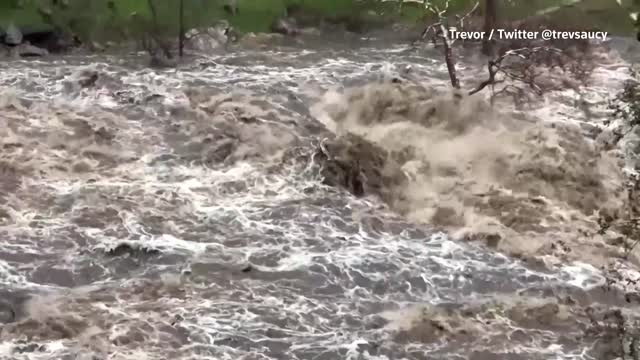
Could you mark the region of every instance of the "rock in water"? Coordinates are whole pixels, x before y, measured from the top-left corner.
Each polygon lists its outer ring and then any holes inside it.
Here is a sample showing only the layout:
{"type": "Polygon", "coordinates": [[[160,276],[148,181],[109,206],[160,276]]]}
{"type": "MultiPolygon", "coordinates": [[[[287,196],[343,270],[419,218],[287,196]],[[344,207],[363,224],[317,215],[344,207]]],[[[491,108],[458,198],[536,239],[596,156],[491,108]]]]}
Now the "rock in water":
{"type": "Polygon", "coordinates": [[[155,68],[173,68],[177,66],[177,61],[174,59],[170,59],[165,56],[161,54],[155,54],[151,55],[150,63],[150,67],[155,68]]]}
{"type": "Polygon", "coordinates": [[[1,59],[12,56],[11,55],[10,48],[3,44],[0,44],[0,59],[1,59]]]}
{"type": "Polygon", "coordinates": [[[243,46],[254,48],[266,48],[270,44],[274,43],[284,38],[283,34],[271,33],[257,33],[259,34],[252,33],[248,33],[239,39],[239,43],[243,46]]]}
{"type": "Polygon", "coordinates": [[[213,27],[202,29],[192,29],[185,34],[186,40],[186,48],[199,52],[209,53],[219,49],[224,48],[229,41],[233,31],[232,27],[225,21],[222,21],[213,27]]]}
{"type": "Polygon", "coordinates": [[[13,322],[16,320],[16,314],[12,304],[3,300],[1,301],[0,302],[0,323],[5,324],[13,322]]]}
{"type": "Polygon", "coordinates": [[[394,193],[396,189],[403,187],[408,180],[401,168],[383,148],[356,135],[349,134],[347,135],[326,141],[319,149],[318,158],[323,165],[322,172],[325,185],[341,187],[357,196],[372,194],[378,195],[385,201],[395,200],[399,195],[394,193]]]}
{"type": "Polygon", "coordinates": [[[24,43],[14,47],[11,52],[16,56],[23,57],[46,56],[50,53],[45,49],[34,46],[28,43],[24,43]]]}
{"type": "Polygon", "coordinates": [[[23,35],[21,31],[12,23],[7,27],[4,42],[9,45],[16,46],[21,44],[23,40],[23,35]]]}
{"type": "Polygon", "coordinates": [[[99,74],[96,72],[91,71],[93,72],[86,72],[80,75],[79,79],[78,80],[78,84],[82,87],[89,87],[94,86],[96,82],[99,78],[99,74]]]}
{"type": "Polygon", "coordinates": [[[297,27],[294,19],[277,18],[271,26],[271,32],[278,33],[289,36],[293,36],[297,35],[301,32],[297,27]]]}

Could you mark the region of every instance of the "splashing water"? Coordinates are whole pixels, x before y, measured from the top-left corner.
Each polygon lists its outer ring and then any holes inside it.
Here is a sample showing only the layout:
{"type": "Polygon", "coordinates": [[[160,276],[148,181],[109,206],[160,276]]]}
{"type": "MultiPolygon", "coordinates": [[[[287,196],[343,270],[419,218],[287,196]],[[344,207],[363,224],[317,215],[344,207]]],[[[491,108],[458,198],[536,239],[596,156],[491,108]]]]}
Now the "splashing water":
{"type": "MultiPolygon", "coordinates": [[[[570,121],[583,119],[561,115],[569,108],[559,95],[528,115],[566,123],[552,128],[530,121],[516,120],[517,110],[498,112],[487,107],[482,99],[464,98],[456,106],[446,93],[446,72],[438,60],[407,50],[372,48],[302,51],[275,48],[267,52],[243,51],[202,60],[175,70],[156,71],[138,67],[135,57],[70,57],[47,61],[0,63],[0,145],[0,276],[2,280],[0,355],[7,359],[394,359],[459,358],[594,359],[601,350],[596,336],[582,335],[589,319],[578,304],[618,304],[616,294],[603,294],[599,288],[604,282],[594,244],[571,240],[570,230],[589,223],[592,210],[612,193],[619,179],[609,157],[589,162],[596,146],[580,137],[570,121]],[[411,181],[397,192],[406,200],[386,205],[373,196],[357,198],[341,190],[323,185],[312,152],[321,139],[351,131],[390,150],[411,181]],[[584,262],[549,262],[548,266],[520,261],[475,243],[452,241],[441,230],[470,239],[492,231],[500,232],[499,251],[557,258],[564,254],[544,250],[544,238],[551,232],[576,248],[566,259],[584,262]],[[396,68],[411,66],[417,83],[389,84],[389,62],[396,68]],[[520,193],[538,192],[542,200],[522,201],[520,193]],[[554,181],[542,177],[564,168],[554,181]],[[518,179],[523,170],[533,175],[518,179]]],[[[622,67],[602,70],[590,92],[601,107],[614,86],[603,79],[626,76],[622,67]]]]}

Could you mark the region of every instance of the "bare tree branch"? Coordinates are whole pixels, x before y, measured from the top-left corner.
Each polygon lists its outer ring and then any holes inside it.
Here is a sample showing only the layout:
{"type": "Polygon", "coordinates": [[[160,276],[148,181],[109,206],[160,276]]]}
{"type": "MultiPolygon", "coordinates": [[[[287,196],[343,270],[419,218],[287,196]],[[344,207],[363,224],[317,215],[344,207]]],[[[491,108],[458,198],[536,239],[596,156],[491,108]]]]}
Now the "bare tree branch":
{"type": "Polygon", "coordinates": [[[464,28],[464,20],[471,16],[471,14],[475,12],[478,9],[480,2],[478,1],[477,0],[474,6],[471,10],[461,17],[457,16],[456,15],[457,21],[457,22],[461,28],[464,28]]]}
{"type": "MultiPolygon", "coordinates": [[[[543,43],[540,41],[524,39],[512,39],[492,42],[490,51],[486,52],[491,58],[487,63],[488,78],[467,92],[470,96],[477,93],[488,87],[492,89],[491,101],[501,95],[511,95],[519,104],[524,99],[531,99],[531,95],[540,96],[551,90],[568,87],[578,91],[579,84],[586,84],[592,71],[591,48],[588,42],[556,40],[543,43]],[[495,84],[501,87],[496,91],[495,84]]],[[[437,47],[442,46],[449,77],[454,88],[461,88],[460,81],[457,75],[454,44],[457,40],[450,37],[452,26],[448,21],[446,12],[451,4],[446,0],[444,9],[425,1],[426,8],[437,17],[436,22],[428,25],[422,32],[419,40],[429,39],[437,47]]],[[[466,21],[478,8],[480,4],[478,0],[471,10],[463,16],[455,16],[456,25],[463,31],[481,31],[480,26],[484,28],[485,34],[495,28],[496,14],[485,14],[485,24],[477,24],[472,21],[466,21]]],[[[521,26],[532,31],[541,27],[558,29],[558,25],[535,22],[517,25],[505,26],[521,30],[521,26]]],[[[497,5],[492,0],[485,0],[488,5],[497,5]]],[[[483,50],[487,49],[487,44],[483,44],[483,50]]],[[[466,40],[461,43],[467,44],[466,40]]]]}
{"type": "MultiPolygon", "coordinates": [[[[535,47],[533,48],[523,48],[508,50],[496,58],[488,61],[488,79],[482,82],[475,88],[468,92],[469,96],[475,94],[487,87],[487,86],[505,82],[505,79],[497,80],[496,76],[500,74],[505,78],[521,84],[527,86],[540,96],[543,92],[542,88],[535,82],[536,77],[542,74],[541,72],[535,72],[534,64],[528,61],[534,53],[542,52],[553,53],[563,53],[558,49],[550,47],[535,47]],[[514,57],[524,60],[519,66],[505,67],[502,63],[510,57],[514,57]]],[[[518,86],[511,84],[504,88],[514,89],[518,86]]]]}
{"type": "Polygon", "coordinates": [[[487,66],[489,75],[488,79],[482,82],[475,88],[468,92],[468,95],[472,95],[482,90],[486,87],[490,85],[495,85],[495,84],[504,82],[504,80],[496,81],[495,77],[499,70],[499,64],[492,60],[490,60],[487,66]]]}
{"type": "MultiPolygon", "coordinates": [[[[457,76],[455,64],[455,58],[452,47],[452,41],[449,36],[447,20],[445,17],[450,5],[450,1],[446,0],[444,9],[439,9],[436,5],[426,4],[428,10],[434,13],[438,17],[439,21],[426,27],[423,31],[420,38],[421,40],[427,37],[430,32],[433,32],[433,36],[432,40],[436,46],[439,38],[442,43],[444,51],[445,61],[451,82],[452,86],[458,90],[460,87],[460,82],[457,76]]],[[[458,18],[459,21],[463,21],[477,6],[477,2],[473,10],[462,18],[458,18]]]]}

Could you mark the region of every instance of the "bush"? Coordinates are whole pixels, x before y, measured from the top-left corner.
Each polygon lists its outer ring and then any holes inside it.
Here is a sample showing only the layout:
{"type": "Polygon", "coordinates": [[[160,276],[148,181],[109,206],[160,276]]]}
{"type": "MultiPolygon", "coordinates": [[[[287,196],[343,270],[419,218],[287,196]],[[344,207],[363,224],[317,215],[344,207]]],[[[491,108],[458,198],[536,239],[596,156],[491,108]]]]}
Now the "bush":
{"type": "Polygon", "coordinates": [[[610,106],[614,112],[613,114],[615,119],[619,119],[623,121],[623,125],[628,131],[632,130],[640,125],[640,75],[637,70],[631,68],[631,79],[625,81],[623,89],[612,102],[610,106]]]}

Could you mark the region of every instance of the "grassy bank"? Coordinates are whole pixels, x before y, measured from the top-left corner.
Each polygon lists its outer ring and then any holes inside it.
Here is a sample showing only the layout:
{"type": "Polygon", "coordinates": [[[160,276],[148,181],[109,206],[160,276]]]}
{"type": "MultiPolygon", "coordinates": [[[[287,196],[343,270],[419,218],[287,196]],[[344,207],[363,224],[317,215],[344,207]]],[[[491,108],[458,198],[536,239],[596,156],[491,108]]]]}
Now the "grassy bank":
{"type": "MultiPolygon", "coordinates": [[[[239,13],[232,16],[223,11],[224,2],[220,0],[185,0],[185,17],[188,27],[209,25],[220,19],[227,19],[241,32],[254,32],[267,31],[275,19],[284,14],[287,5],[297,4],[306,12],[320,17],[361,16],[370,10],[391,15],[396,5],[377,1],[331,0],[314,1],[306,0],[238,0],[239,13]]],[[[130,26],[129,20],[131,13],[136,13],[146,20],[151,19],[147,0],[114,0],[116,13],[109,10],[106,0],[69,0],[69,7],[63,10],[53,8],[52,14],[61,21],[67,21],[71,18],[77,19],[84,32],[98,33],[100,29],[105,29],[107,25],[130,26]]],[[[38,3],[48,3],[48,0],[38,2],[33,0],[20,9],[15,9],[6,1],[0,1],[0,26],[5,27],[12,22],[21,27],[41,29],[49,27],[38,13],[38,3]]],[[[160,25],[166,28],[177,28],[179,0],[155,0],[160,25]]],[[[392,14],[400,18],[412,19],[422,14],[422,10],[413,6],[409,12],[392,14]]]]}
{"type": "MultiPolygon", "coordinates": [[[[400,21],[411,24],[420,23],[428,15],[420,3],[414,2],[401,4],[397,1],[355,0],[238,0],[238,14],[231,16],[223,10],[224,0],[184,0],[186,24],[188,28],[210,25],[220,19],[226,19],[237,29],[242,32],[256,32],[267,31],[275,19],[283,14],[288,5],[296,4],[307,13],[319,18],[338,18],[348,22],[400,21]]],[[[147,0],[114,0],[115,12],[107,7],[108,0],[68,0],[69,6],[65,9],[52,8],[54,24],[72,27],[75,32],[83,36],[97,39],[131,35],[137,31],[149,26],[151,18],[147,0]],[[135,18],[131,17],[132,12],[139,15],[135,18]]],[[[609,31],[619,33],[628,33],[633,30],[633,25],[628,15],[628,10],[619,6],[615,0],[587,0],[574,7],[563,7],[551,14],[558,21],[587,26],[596,26],[609,31]]],[[[38,13],[38,4],[49,4],[51,0],[26,0],[23,8],[19,9],[13,8],[11,0],[0,0],[0,27],[4,28],[12,22],[21,27],[32,29],[44,29],[52,26],[38,13]]],[[[502,0],[500,17],[508,19],[516,19],[529,16],[537,12],[567,2],[558,0],[540,0],[512,1],[502,0]]],[[[156,0],[159,26],[170,32],[177,32],[179,0],[156,0]]],[[[451,13],[460,13],[474,5],[474,0],[452,0],[451,13]]]]}
{"type": "Polygon", "coordinates": [[[630,1],[622,1],[622,6],[618,4],[616,0],[584,0],[574,5],[570,6],[562,5],[573,2],[570,0],[528,0],[526,1],[518,1],[506,2],[503,6],[503,12],[506,17],[513,19],[518,19],[526,17],[538,12],[550,11],[550,15],[557,23],[562,24],[573,25],[579,27],[596,27],[614,33],[621,35],[626,35],[634,32],[634,25],[629,15],[634,3],[630,1]]]}

